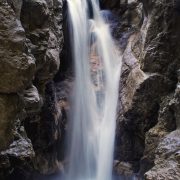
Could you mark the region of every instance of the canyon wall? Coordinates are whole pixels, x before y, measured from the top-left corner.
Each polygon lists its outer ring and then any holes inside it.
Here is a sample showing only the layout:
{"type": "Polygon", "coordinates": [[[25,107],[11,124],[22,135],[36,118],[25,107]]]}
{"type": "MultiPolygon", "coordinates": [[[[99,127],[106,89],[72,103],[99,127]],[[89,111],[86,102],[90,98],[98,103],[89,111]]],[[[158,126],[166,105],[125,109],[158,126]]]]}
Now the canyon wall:
{"type": "MultiPolygon", "coordinates": [[[[67,118],[70,107],[69,106],[70,91],[73,83],[73,75],[70,44],[67,27],[67,10],[66,3],[61,0],[0,0],[0,7],[0,122],[0,179],[12,179],[16,177],[20,179],[33,179],[34,174],[52,174],[59,171],[63,173],[63,167],[66,162],[64,152],[65,144],[64,140],[67,127],[67,118]]],[[[165,0],[101,0],[102,9],[109,9],[114,13],[115,23],[111,25],[113,35],[123,54],[123,66],[119,95],[115,153],[115,166],[114,171],[118,174],[129,174],[135,171],[148,180],[165,179],[180,179],[180,171],[180,93],[180,0],[171,1],[165,0]]]]}
{"type": "Polygon", "coordinates": [[[63,46],[63,34],[62,30],[63,18],[62,14],[63,2],[60,0],[0,0],[0,7],[0,81],[0,179],[6,179],[10,178],[25,179],[30,178],[32,172],[52,173],[59,169],[58,155],[56,150],[59,143],[59,124],[61,113],[56,107],[56,99],[53,85],[53,78],[59,69],[60,63],[60,56],[63,46]],[[56,118],[50,116],[56,116],[56,118]]]}
{"type": "Polygon", "coordinates": [[[123,69],[120,87],[119,111],[118,118],[116,145],[116,151],[115,158],[118,159],[115,170],[119,173],[129,173],[133,171],[139,172],[142,177],[145,173],[145,179],[180,179],[179,158],[179,143],[180,137],[179,124],[180,118],[179,114],[180,110],[180,96],[179,81],[180,55],[179,51],[180,27],[180,1],[152,0],[147,0],[137,1],[133,1],[113,1],[114,4],[109,1],[104,1],[120,18],[121,23],[115,33],[115,37],[119,37],[124,43],[124,37],[128,36],[127,44],[123,51],[123,69]]]}

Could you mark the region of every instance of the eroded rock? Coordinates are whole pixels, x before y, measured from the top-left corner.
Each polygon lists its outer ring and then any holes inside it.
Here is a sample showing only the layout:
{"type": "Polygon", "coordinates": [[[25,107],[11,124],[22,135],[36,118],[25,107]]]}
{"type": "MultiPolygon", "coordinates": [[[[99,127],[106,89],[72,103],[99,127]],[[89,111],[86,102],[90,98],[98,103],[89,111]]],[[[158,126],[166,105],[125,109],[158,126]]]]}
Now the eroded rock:
{"type": "Polygon", "coordinates": [[[8,147],[13,140],[13,133],[14,123],[16,119],[21,107],[19,97],[16,95],[6,95],[0,94],[0,150],[2,150],[8,148],[8,147]]]}
{"type": "MultiPolygon", "coordinates": [[[[8,177],[9,179],[9,174],[12,174],[13,178],[20,178],[15,176],[20,173],[26,179],[31,171],[32,174],[35,170],[47,174],[58,170],[59,157],[56,153],[56,147],[60,138],[59,120],[61,117],[61,113],[60,109],[57,113],[46,104],[46,97],[49,101],[51,96],[55,96],[55,93],[46,95],[45,88],[48,81],[52,79],[59,69],[60,63],[60,55],[63,45],[62,22],[62,0],[45,0],[41,1],[37,0],[12,0],[2,0],[0,3],[0,54],[0,93],[5,93],[0,96],[0,123],[5,127],[0,130],[0,140],[2,143],[2,147],[0,144],[0,148],[4,150],[0,157],[0,179],[8,177]],[[55,114],[51,114],[57,120],[51,121],[48,116],[42,114],[47,111],[55,114]],[[23,125],[31,121],[33,121],[32,126],[27,128],[25,132],[23,125]],[[27,138],[26,131],[29,133],[29,129],[31,135],[28,134],[32,141],[27,138]],[[49,138],[44,144],[44,138],[47,134],[49,138]],[[38,140],[37,144],[34,141],[34,137],[38,140]],[[43,159],[49,164],[46,166],[43,159]],[[21,98],[21,106],[19,103],[21,98]],[[43,113],[41,111],[43,105],[43,113]],[[36,131],[36,135],[32,133],[36,131]],[[16,123],[19,126],[16,128],[16,123]],[[49,128],[50,125],[53,129],[49,128]],[[40,128],[45,127],[43,130],[40,128]],[[37,148],[37,145],[41,145],[37,148]]],[[[50,102],[51,106],[54,102],[50,102]]]]}
{"type": "Polygon", "coordinates": [[[5,156],[5,155],[11,157],[22,160],[22,161],[26,159],[27,158],[32,158],[34,157],[34,153],[32,145],[30,140],[28,139],[20,138],[20,139],[13,142],[6,151],[2,151],[0,154],[0,155],[5,156]]]}
{"type": "MultiPolygon", "coordinates": [[[[140,30],[131,35],[123,55],[124,62],[120,90],[120,107],[117,130],[117,144],[116,146],[117,156],[120,160],[132,163],[134,171],[139,171],[138,163],[141,158],[140,173],[143,174],[154,166],[154,160],[156,163],[156,149],[163,138],[176,129],[179,125],[179,113],[176,112],[179,111],[179,93],[177,81],[179,77],[177,71],[180,65],[179,62],[180,57],[178,47],[179,31],[179,27],[178,1],[173,2],[161,1],[142,1],[144,10],[143,19],[143,23],[140,30]]],[[[163,178],[168,178],[170,177],[167,173],[167,177],[164,174],[163,178]]],[[[161,176],[155,176],[154,179],[157,179],[161,176]]]]}
{"type": "Polygon", "coordinates": [[[28,55],[24,53],[25,47],[25,34],[24,30],[21,25],[17,20],[13,11],[7,3],[3,3],[0,7],[0,23],[1,21],[0,28],[0,72],[1,76],[0,81],[0,92],[3,93],[12,93],[20,91],[25,88],[26,88],[33,78],[35,70],[35,63],[33,57],[28,55]]]}
{"type": "Polygon", "coordinates": [[[24,100],[26,112],[31,113],[39,112],[42,105],[42,103],[40,99],[40,96],[36,87],[32,85],[32,86],[26,89],[23,94],[24,94],[24,98],[23,98],[24,100]]]}
{"type": "Polygon", "coordinates": [[[133,168],[131,164],[127,162],[115,162],[114,167],[114,172],[119,175],[130,176],[134,175],[133,174],[133,168]]]}
{"type": "Polygon", "coordinates": [[[155,166],[149,171],[145,174],[145,179],[148,180],[162,179],[167,180],[178,180],[180,176],[180,166],[179,168],[180,160],[180,131],[178,130],[177,130],[173,132],[164,137],[163,139],[159,144],[157,148],[156,153],[155,166]]]}
{"type": "Polygon", "coordinates": [[[23,0],[22,14],[24,14],[21,17],[21,21],[22,21],[25,28],[31,30],[31,31],[37,28],[41,28],[44,24],[48,22],[49,14],[50,12],[48,8],[47,4],[45,0],[23,0]]]}

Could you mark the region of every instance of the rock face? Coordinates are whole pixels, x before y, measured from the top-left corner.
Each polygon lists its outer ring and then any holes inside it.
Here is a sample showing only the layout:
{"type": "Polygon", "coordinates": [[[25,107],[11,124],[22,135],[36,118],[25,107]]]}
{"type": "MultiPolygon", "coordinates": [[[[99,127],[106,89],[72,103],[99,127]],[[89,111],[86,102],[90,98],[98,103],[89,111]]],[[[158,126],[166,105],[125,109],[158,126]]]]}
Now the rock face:
{"type": "Polygon", "coordinates": [[[0,76],[0,149],[0,179],[23,179],[31,178],[35,169],[40,172],[47,173],[55,172],[58,168],[59,163],[56,156],[55,147],[60,136],[56,131],[59,130],[58,121],[61,121],[61,112],[52,111],[54,107],[46,104],[55,103],[51,101],[50,97],[55,97],[55,91],[51,91],[47,92],[49,88],[48,82],[53,81],[53,78],[59,69],[60,63],[60,56],[63,44],[62,19],[62,8],[63,4],[61,0],[45,0],[41,1],[37,0],[2,0],[0,4],[0,76]],[[44,112],[56,113],[53,116],[58,116],[57,121],[50,121],[49,117],[44,117],[44,112]],[[49,135],[49,139],[43,144],[44,133],[49,135]],[[49,126],[53,127],[56,123],[56,127],[49,129],[49,126]],[[54,150],[52,151],[49,150],[51,145],[54,150]],[[36,138],[38,142],[33,141],[36,138]]]}
{"type": "Polygon", "coordinates": [[[124,49],[123,58],[124,63],[120,88],[120,99],[118,123],[117,127],[116,154],[116,159],[123,162],[130,162],[133,166],[134,172],[139,172],[142,177],[145,172],[145,179],[180,179],[179,161],[178,157],[179,145],[178,146],[179,132],[178,128],[179,126],[179,80],[180,56],[178,48],[180,35],[179,36],[180,20],[179,1],[168,2],[161,0],[155,1],[151,0],[147,1],[143,1],[117,1],[115,6],[109,1],[104,1],[105,5],[110,6],[116,14],[120,14],[123,18],[119,28],[116,33],[122,39],[122,31],[128,32],[124,27],[124,23],[128,17],[127,14],[134,10],[129,6],[132,2],[135,8],[143,6],[143,14],[139,26],[133,26],[134,21],[130,21],[128,27],[132,32],[127,39],[127,44],[124,49]],[[119,10],[115,9],[119,5],[119,10]]]}
{"type": "Polygon", "coordinates": [[[156,156],[155,161],[155,166],[149,171],[145,174],[145,179],[149,180],[160,179],[168,179],[178,180],[180,176],[179,166],[180,162],[179,158],[180,154],[179,149],[180,151],[180,131],[178,130],[177,130],[173,132],[164,137],[160,143],[158,145],[155,152],[156,156]]]}
{"type": "MultiPolygon", "coordinates": [[[[73,82],[72,60],[70,48],[70,42],[67,28],[67,4],[61,0],[0,0],[0,7],[0,130],[0,179],[4,180],[11,179],[30,180],[34,179],[34,173],[51,174],[58,172],[63,172],[65,141],[64,143],[68,113],[70,109],[69,100],[73,82]]],[[[180,179],[180,72],[180,1],[154,0],[100,0],[102,8],[111,10],[115,16],[115,20],[111,25],[113,35],[123,54],[123,65],[120,86],[116,136],[115,157],[115,173],[128,176],[137,172],[147,180],[166,179],[180,179]]]]}
{"type": "Polygon", "coordinates": [[[15,13],[12,9],[7,3],[3,2],[1,2],[0,11],[1,15],[0,16],[1,20],[0,35],[0,64],[1,62],[0,71],[1,75],[0,82],[0,92],[3,93],[15,93],[22,90],[32,81],[34,73],[35,73],[35,62],[34,58],[29,55],[29,54],[25,52],[25,32],[21,25],[20,21],[15,17],[15,13]]]}
{"type": "Polygon", "coordinates": [[[0,113],[1,117],[0,122],[0,141],[1,143],[0,150],[7,148],[10,143],[12,142],[13,138],[13,131],[12,133],[13,124],[17,117],[18,113],[20,110],[18,106],[20,105],[18,96],[16,95],[2,95],[1,93],[0,98],[0,113]]]}

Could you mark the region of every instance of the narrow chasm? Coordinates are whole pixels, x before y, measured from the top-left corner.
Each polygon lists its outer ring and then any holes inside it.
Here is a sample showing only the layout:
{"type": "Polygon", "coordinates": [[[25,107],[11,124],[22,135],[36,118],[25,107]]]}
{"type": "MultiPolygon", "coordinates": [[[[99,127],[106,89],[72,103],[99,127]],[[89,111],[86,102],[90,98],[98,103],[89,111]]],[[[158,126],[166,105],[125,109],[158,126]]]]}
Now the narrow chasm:
{"type": "Polygon", "coordinates": [[[180,175],[180,38],[180,0],[95,0],[0,0],[0,7],[0,180],[159,180],[180,180],[180,175]]]}

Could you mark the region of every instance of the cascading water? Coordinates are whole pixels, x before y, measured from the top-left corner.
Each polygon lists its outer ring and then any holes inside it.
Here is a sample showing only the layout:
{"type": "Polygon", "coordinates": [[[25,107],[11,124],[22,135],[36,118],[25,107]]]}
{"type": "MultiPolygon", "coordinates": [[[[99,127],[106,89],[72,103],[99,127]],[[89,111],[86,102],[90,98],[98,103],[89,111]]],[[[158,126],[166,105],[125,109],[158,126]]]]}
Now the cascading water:
{"type": "Polygon", "coordinates": [[[72,111],[69,126],[70,132],[69,165],[66,176],[66,180],[111,180],[112,176],[113,153],[114,149],[114,142],[116,122],[116,111],[118,96],[118,90],[121,67],[121,58],[113,42],[108,26],[104,21],[100,14],[99,3],[97,0],[68,0],[69,20],[72,44],[73,55],[75,70],[75,81],[72,100],[72,111]]]}

